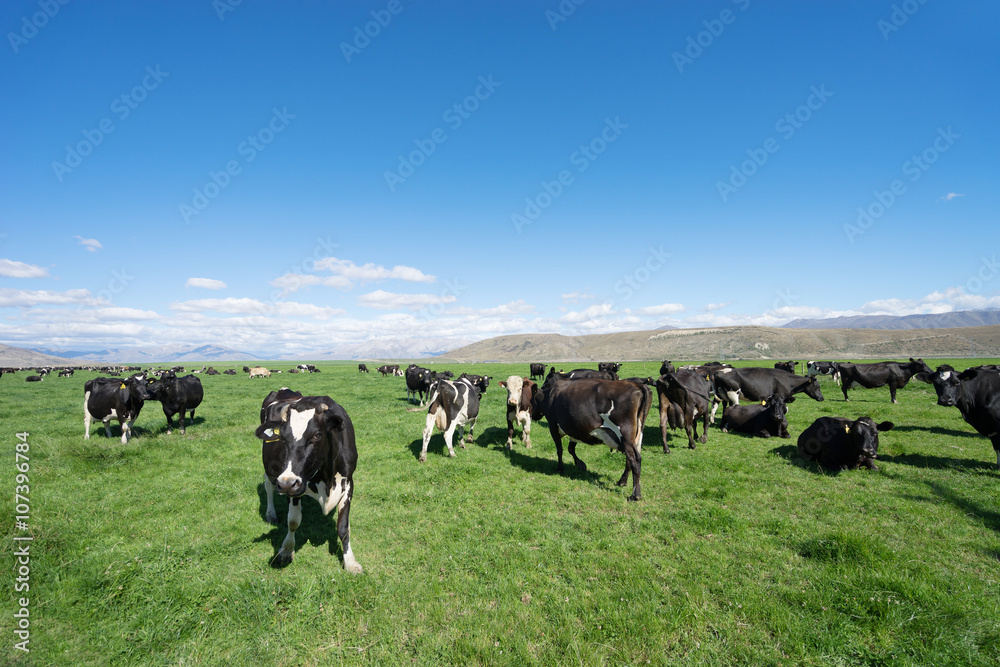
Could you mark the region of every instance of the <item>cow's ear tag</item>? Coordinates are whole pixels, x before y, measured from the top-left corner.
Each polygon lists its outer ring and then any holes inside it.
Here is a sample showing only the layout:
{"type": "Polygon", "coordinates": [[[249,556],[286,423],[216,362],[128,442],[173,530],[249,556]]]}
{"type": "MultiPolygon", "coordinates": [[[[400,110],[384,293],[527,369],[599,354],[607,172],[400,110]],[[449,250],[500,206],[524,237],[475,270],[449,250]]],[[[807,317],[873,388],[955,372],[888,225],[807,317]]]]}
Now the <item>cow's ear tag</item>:
{"type": "Polygon", "coordinates": [[[766,404],[766,400],[762,400],[760,404],[762,405],[760,406],[765,406],[766,404]]]}
{"type": "Polygon", "coordinates": [[[275,433],[272,429],[266,429],[262,432],[267,438],[271,438],[275,433]]]}
{"type": "Polygon", "coordinates": [[[126,384],[124,383],[123,382],[120,386],[121,389],[125,389],[126,388],[126,384]]]}
{"type": "Polygon", "coordinates": [[[278,428],[275,428],[273,431],[273,435],[278,436],[280,435],[280,432],[278,428]]]}
{"type": "Polygon", "coordinates": [[[850,427],[849,425],[845,425],[845,433],[850,433],[850,427]]]}

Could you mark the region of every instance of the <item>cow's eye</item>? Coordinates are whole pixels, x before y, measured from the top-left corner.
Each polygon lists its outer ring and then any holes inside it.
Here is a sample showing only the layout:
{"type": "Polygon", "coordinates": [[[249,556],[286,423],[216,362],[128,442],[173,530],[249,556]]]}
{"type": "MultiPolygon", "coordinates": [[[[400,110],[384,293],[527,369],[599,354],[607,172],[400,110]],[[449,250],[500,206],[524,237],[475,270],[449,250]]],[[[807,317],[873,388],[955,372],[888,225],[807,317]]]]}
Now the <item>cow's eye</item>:
{"type": "Polygon", "coordinates": [[[319,433],[315,433],[309,438],[309,442],[314,444],[319,442],[321,438],[320,434],[319,433]]]}

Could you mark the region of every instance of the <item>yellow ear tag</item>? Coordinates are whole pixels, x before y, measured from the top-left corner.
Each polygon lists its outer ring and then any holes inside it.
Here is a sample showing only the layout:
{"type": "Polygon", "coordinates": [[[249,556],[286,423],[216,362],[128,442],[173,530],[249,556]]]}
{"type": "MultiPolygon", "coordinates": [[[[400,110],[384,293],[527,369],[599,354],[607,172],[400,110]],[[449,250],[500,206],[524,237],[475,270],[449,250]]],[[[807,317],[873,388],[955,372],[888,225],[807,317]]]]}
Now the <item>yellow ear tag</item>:
{"type": "Polygon", "coordinates": [[[850,431],[850,427],[849,425],[845,425],[845,433],[849,433],[850,431]]]}
{"type": "Polygon", "coordinates": [[[122,389],[126,388],[126,384],[124,383],[123,382],[120,386],[121,390],[122,389]]]}
{"type": "Polygon", "coordinates": [[[280,432],[278,428],[275,428],[273,431],[274,435],[276,436],[280,435],[280,432]]]}
{"type": "Polygon", "coordinates": [[[761,406],[765,406],[766,404],[766,400],[762,400],[760,404],[761,406]]]}

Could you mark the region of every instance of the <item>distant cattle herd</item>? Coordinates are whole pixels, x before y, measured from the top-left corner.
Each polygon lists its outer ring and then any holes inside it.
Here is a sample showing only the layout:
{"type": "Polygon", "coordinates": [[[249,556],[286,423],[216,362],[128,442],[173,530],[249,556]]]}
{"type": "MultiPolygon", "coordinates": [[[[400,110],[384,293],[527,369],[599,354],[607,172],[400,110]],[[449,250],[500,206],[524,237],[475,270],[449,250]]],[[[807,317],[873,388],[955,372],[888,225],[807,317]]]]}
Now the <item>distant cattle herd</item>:
{"type": "MultiPolygon", "coordinates": [[[[1000,367],[987,365],[959,371],[945,364],[933,371],[922,359],[900,362],[861,363],[813,361],[803,363],[804,375],[796,375],[796,361],[774,363],[774,368],[736,368],[720,362],[676,367],[671,361],[663,361],[657,377],[618,378],[621,363],[601,361],[597,370],[581,368],[564,372],[531,362],[528,376],[512,375],[498,384],[506,390],[506,449],[512,449],[517,427],[525,448],[531,448],[531,422],[545,419],[556,448],[557,470],[563,473],[563,436],[576,468],[587,470],[576,451],[577,443],[602,444],[625,455],[625,468],[617,484],[622,487],[632,478],[631,500],[641,499],[641,454],[644,425],[656,391],[663,451],[668,453],[668,430],[684,429],[689,449],[707,441],[709,427],[721,405],[721,432],[741,432],[752,436],[789,438],[787,412],[800,393],[823,402],[817,375],[829,375],[849,402],[848,389],[888,387],[891,403],[897,403],[897,392],[913,378],[934,385],[940,406],[957,407],[966,421],[993,444],[1000,470],[1000,367]]],[[[262,403],[257,437],[262,441],[268,521],[276,524],[273,491],[289,496],[288,533],[275,560],[280,566],[292,560],[295,532],[301,521],[300,497],[307,494],[318,501],[324,514],[338,509],[337,528],[343,547],[345,569],[353,573],[363,572],[351,550],[349,516],[357,454],[353,425],[345,409],[326,396],[305,396],[285,388],[270,392],[262,403]]],[[[183,377],[184,366],[146,370],[133,366],[82,367],[103,374],[84,383],[84,437],[89,439],[91,421],[101,422],[110,438],[112,418],[120,422],[122,443],[126,445],[145,401],[160,401],[171,434],[177,415],[182,435],[205,396],[197,374],[220,375],[213,367],[203,367],[183,377]]],[[[471,441],[483,398],[492,380],[491,376],[433,370],[412,364],[402,371],[398,364],[377,367],[380,377],[404,377],[406,400],[427,408],[418,460],[424,463],[434,430],[442,432],[449,457],[454,457],[455,436],[460,447],[471,441]]],[[[877,469],[878,435],[894,428],[892,421],[875,423],[872,419],[824,416],[817,419],[798,436],[797,450],[801,457],[833,470],[877,469]]],[[[53,372],[68,378],[81,367],[0,368],[0,375],[28,371],[27,382],[40,382],[53,372]]],[[[283,371],[244,365],[243,372],[251,378],[266,378],[283,371]]],[[[298,364],[288,373],[320,373],[313,364],[298,364]]],[[[364,363],[358,365],[359,374],[370,372],[364,363]]],[[[238,375],[233,368],[221,374],[238,375]]]]}

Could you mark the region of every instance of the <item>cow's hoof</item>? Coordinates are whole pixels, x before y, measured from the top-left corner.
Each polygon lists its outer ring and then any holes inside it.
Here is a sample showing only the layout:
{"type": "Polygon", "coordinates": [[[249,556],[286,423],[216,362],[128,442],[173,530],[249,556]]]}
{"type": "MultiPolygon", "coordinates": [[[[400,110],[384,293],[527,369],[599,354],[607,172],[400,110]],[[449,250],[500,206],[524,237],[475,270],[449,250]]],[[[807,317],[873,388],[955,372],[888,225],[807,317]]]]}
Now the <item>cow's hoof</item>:
{"type": "Polygon", "coordinates": [[[578,470],[582,472],[586,472],[587,471],[587,467],[585,463],[581,460],[575,461],[575,465],[578,470]]]}
{"type": "Polygon", "coordinates": [[[703,435],[698,441],[703,444],[706,444],[707,442],[707,435],[703,435]]]}
{"type": "Polygon", "coordinates": [[[729,432],[727,427],[723,426],[721,429],[721,432],[725,434],[726,434],[729,432]]]}
{"type": "Polygon", "coordinates": [[[422,454],[418,457],[418,461],[422,463],[426,461],[426,454],[422,454]]]}
{"type": "Polygon", "coordinates": [[[449,454],[449,458],[455,458],[456,456],[457,455],[453,452],[455,451],[450,451],[449,454]]]}
{"type": "Polygon", "coordinates": [[[352,559],[349,561],[345,560],[344,567],[346,571],[352,574],[358,575],[363,574],[363,568],[356,560],[352,559]]]}
{"type": "Polygon", "coordinates": [[[273,566],[281,568],[288,565],[292,562],[293,558],[292,552],[282,549],[277,553],[272,561],[273,566]]]}
{"type": "Polygon", "coordinates": [[[272,512],[265,513],[265,520],[269,523],[274,525],[278,525],[278,521],[276,513],[272,512]]]}
{"type": "Polygon", "coordinates": [[[671,452],[671,450],[666,446],[664,446],[663,449],[663,453],[670,454],[671,452]]]}
{"type": "Polygon", "coordinates": [[[634,502],[640,500],[642,495],[638,495],[634,494],[630,496],[626,499],[630,502],[634,502]]]}

